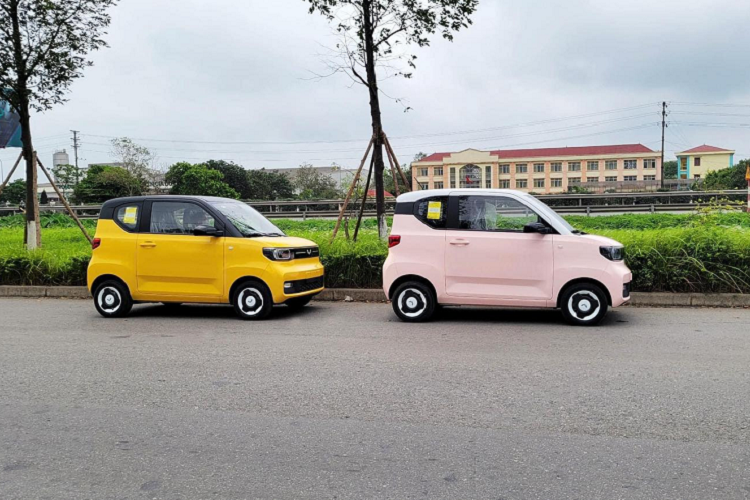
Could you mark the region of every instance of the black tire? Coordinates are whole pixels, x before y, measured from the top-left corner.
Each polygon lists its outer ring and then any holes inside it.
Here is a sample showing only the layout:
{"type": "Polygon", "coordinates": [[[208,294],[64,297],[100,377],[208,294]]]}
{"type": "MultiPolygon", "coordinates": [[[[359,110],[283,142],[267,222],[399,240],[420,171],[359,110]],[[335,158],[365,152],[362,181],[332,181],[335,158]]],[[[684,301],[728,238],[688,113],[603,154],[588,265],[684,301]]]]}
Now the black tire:
{"type": "Polygon", "coordinates": [[[573,285],[565,289],[561,298],[560,305],[563,316],[569,324],[579,326],[594,326],[601,322],[607,312],[608,305],[606,295],[599,286],[589,283],[582,283],[573,285]]]}
{"type": "Polygon", "coordinates": [[[308,304],[312,300],[312,296],[306,296],[300,297],[290,299],[285,302],[286,306],[293,310],[299,310],[308,304]]]}
{"type": "Polygon", "coordinates": [[[437,302],[435,295],[430,287],[418,281],[409,281],[398,286],[392,296],[392,306],[395,313],[402,321],[409,322],[422,322],[429,321],[433,316],[436,310],[437,302]]]}
{"type": "Polygon", "coordinates": [[[273,300],[270,292],[265,284],[259,281],[251,280],[244,282],[236,288],[232,301],[235,311],[239,318],[245,320],[258,320],[266,318],[270,314],[273,307],[273,300]]]}
{"type": "Polygon", "coordinates": [[[99,284],[93,294],[95,306],[100,315],[106,318],[118,318],[126,316],[132,308],[133,304],[132,298],[127,287],[119,281],[111,280],[99,284]]]}

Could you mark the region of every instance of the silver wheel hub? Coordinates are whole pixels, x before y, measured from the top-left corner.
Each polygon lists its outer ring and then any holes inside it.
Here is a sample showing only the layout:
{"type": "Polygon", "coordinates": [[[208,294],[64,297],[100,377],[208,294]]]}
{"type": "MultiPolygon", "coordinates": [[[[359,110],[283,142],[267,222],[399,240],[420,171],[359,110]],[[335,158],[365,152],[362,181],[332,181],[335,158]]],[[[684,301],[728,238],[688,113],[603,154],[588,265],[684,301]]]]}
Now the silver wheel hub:
{"type": "Polygon", "coordinates": [[[253,316],[257,314],[262,310],[264,303],[263,297],[261,293],[257,288],[249,287],[242,290],[239,295],[237,302],[243,314],[249,316],[253,316]]]}
{"type": "Polygon", "coordinates": [[[568,301],[567,306],[568,310],[572,316],[582,321],[589,321],[594,319],[599,313],[603,307],[599,298],[592,291],[586,290],[582,290],[572,294],[568,301]]]}
{"type": "Polygon", "coordinates": [[[420,290],[413,288],[407,288],[397,297],[397,305],[402,314],[408,317],[412,318],[420,316],[427,308],[428,300],[420,290]]]}
{"type": "Polygon", "coordinates": [[[111,314],[115,312],[119,309],[122,302],[122,298],[120,293],[115,287],[107,287],[103,288],[98,292],[96,300],[102,311],[111,314]]]}

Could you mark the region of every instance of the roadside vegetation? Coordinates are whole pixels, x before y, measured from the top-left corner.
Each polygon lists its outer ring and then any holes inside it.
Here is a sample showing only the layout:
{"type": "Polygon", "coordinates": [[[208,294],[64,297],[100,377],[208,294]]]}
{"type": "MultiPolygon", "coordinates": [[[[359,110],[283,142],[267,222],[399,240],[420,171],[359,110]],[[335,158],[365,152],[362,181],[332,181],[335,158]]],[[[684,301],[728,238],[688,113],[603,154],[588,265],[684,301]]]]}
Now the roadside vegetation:
{"type": "MultiPolygon", "coordinates": [[[[579,230],[613,238],[626,246],[626,260],[634,275],[634,291],[699,292],[733,292],[750,293],[750,215],[738,212],[718,213],[707,211],[694,214],[636,214],[594,217],[570,216],[565,218],[579,230]]],[[[91,250],[72,220],[63,215],[42,216],[44,244],[42,249],[27,253],[23,246],[23,217],[17,216],[0,218],[0,284],[27,285],[85,285],[85,273],[91,250]]],[[[365,219],[357,243],[341,237],[329,242],[335,220],[294,221],[285,219],[272,221],[288,234],[313,240],[319,245],[327,274],[327,287],[379,288],[381,284],[381,268],[387,254],[387,245],[378,238],[376,219],[365,219]]],[[[95,229],[95,221],[83,221],[91,235],[95,229]]]]}

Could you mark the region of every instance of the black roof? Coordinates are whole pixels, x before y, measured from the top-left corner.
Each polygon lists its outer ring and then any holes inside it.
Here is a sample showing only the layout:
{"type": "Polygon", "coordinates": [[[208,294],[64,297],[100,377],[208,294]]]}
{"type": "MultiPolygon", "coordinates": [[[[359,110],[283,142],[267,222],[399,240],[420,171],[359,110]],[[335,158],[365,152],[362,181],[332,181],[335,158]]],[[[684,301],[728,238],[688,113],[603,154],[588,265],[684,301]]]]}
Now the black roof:
{"type": "Polygon", "coordinates": [[[220,201],[240,202],[237,200],[227,198],[208,196],[178,195],[145,195],[143,196],[137,196],[116,198],[108,200],[103,203],[102,207],[109,205],[120,205],[125,203],[142,202],[147,200],[154,201],[169,201],[192,200],[200,200],[205,202],[220,201]]]}

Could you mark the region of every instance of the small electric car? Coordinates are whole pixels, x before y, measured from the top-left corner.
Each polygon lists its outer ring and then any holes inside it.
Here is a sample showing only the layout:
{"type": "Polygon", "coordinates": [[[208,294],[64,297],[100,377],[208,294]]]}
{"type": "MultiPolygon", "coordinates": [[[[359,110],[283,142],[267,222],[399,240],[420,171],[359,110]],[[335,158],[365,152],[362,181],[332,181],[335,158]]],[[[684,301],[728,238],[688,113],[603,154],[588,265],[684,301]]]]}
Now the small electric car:
{"type": "Polygon", "coordinates": [[[389,253],[383,268],[383,286],[397,316],[404,321],[416,322],[429,320],[439,305],[461,305],[548,308],[559,308],[567,321],[576,325],[595,325],[603,318],[609,307],[617,307],[629,301],[632,274],[624,262],[623,245],[613,240],[583,233],[573,228],[550,208],[532,196],[519,191],[487,189],[444,189],[409,192],[398,197],[389,242],[389,253]]]}
{"type": "Polygon", "coordinates": [[[248,205],[233,199],[189,196],[146,196],[114,199],[103,203],[95,235],[87,282],[97,310],[103,317],[123,317],[137,302],[161,302],[173,306],[183,303],[232,303],[239,318],[249,320],[266,318],[275,304],[284,304],[293,308],[301,308],[324,288],[324,269],[319,259],[319,248],[312,241],[287,236],[273,224],[248,205]]]}

